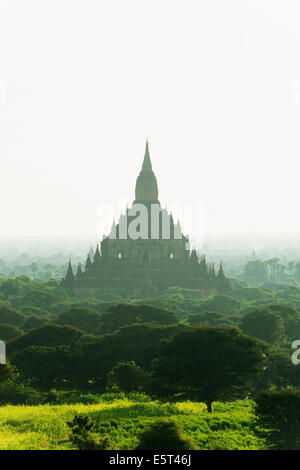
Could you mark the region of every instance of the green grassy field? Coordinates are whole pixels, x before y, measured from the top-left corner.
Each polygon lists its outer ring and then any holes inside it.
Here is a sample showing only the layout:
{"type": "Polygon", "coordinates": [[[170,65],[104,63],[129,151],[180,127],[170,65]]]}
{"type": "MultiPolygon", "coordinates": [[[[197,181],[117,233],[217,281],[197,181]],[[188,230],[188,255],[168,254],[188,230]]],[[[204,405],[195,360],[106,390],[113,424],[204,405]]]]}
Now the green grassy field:
{"type": "Polygon", "coordinates": [[[253,406],[253,402],[245,401],[224,404],[216,403],[212,414],[208,414],[204,404],[187,402],[172,404],[160,404],[156,402],[125,399],[116,399],[109,403],[60,405],[20,406],[8,406],[0,407],[0,450],[38,449],[73,449],[69,439],[69,429],[66,423],[77,413],[85,413],[95,420],[101,433],[110,435],[114,450],[124,450],[133,449],[138,441],[138,435],[147,423],[154,421],[158,418],[170,418],[180,421],[187,435],[193,437],[199,449],[227,449],[232,450],[261,449],[264,445],[253,433],[250,428],[253,406]]]}

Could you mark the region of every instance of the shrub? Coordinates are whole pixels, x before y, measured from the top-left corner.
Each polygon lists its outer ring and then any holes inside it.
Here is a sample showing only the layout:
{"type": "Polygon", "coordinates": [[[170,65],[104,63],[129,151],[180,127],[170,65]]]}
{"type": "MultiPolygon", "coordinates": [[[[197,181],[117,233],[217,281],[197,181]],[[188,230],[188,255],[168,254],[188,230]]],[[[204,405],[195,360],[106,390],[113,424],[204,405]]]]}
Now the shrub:
{"type": "Polygon", "coordinates": [[[256,426],[255,431],[259,437],[264,436],[268,447],[271,449],[282,450],[300,450],[300,391],[291,389],[279,391],[271,391],[261,392],[255,400],[256,406],[255,412],[256,416],[255,422],[256,426]]]}
{"type": "Polygon", "coordinates": [[[50,403],[57,402],[59,398],[59,392],[55,389],[51,389],[48,393],[45,401],[46,403],[50,403]]]}
{"type": "Polygon", "coordinates": [[[145,429],[140,436],[139,443],[136,448],[136,450],[195,450],[196,446],[193,440],[185,436],[183,429],[176,421],[170,420],[165,420],[161,419],[149,425],[145,429]]]}
{"type": "Polygon", "coordinates": [[[43,403],[43,393],[38,391],[29,385],[28,384],[12,380],[8,380],[8,381],[0,386],[0,405],[37,405],[43,403]]]}
{"type": "Polygon", "coordinates": [[[108,383],[112,388],[116,388],[127,393],[132,392],[140,391],[144,389],[146,385],[149,378],[149,374],[138,366],[136,365],[134,361],[129,362],[121,362],[116,365],[108,375],[108,383]]]}
{"type": "Polygon", "coordinates": [[[78,450],[109,450],[110,446],[110,441],[109,436],[101,436],[95,432],[95,424],[90,417],[82,414],[75,416],[72,422],[66,422],[71,429],[70,441],[76,446],[78,450]]]}

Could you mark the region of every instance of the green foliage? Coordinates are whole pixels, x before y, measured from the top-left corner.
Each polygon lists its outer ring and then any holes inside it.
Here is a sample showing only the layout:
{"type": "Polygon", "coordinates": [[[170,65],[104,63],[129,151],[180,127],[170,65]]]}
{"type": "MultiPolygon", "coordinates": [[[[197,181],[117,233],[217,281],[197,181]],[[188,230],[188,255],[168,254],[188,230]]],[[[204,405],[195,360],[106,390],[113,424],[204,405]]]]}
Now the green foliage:
{"type": "Polygon", "coordinates": [[[125,303],[119,303],[108,308],[107,313],[102,315],[101,322],[99,329],[99,334],[111,333],[121,327],[129,324],[146,323],[169,325],[178,323],[178,317],[172,312],[162,309],[154,307],[151,305],[136,305],[125,303]]]}
{"type": "Polygon", "coordinates": [[[47,323],[47,319],[46,318],[42,318],[35,315],[29,315],[25,320],[23,324],[22,325],[22,329],[27,332],[34,329],[41,327],[47,323]]]}
{"type": "Polygon", "coordinates": [[[212,297],[201,303],[198,309],[199,313],[207,311],[216,312],[223,314],[233,314],[237,312],[241,307],[241,303],[239,300],[235,299],[231,296],[221,295],[216,295],[212,297]]]}
{"type": "Polygon", "coordinates": [[[189,315],[188,318],[188,323],[191,325],[200,325],[219,326],[223,325],[233,326],[233,323],[229,317],[217,312],[204,312],[202,313],[189,315]]]}
{"type": "Polygon", "coordinates": [[[49,313],[48,311],[37,307],[31,306],[26,306],[21,308],[22,313],[31,316],[29,315],[33,315],[39,317],[48,317],[46,316],[50,314],[49,313]]]}
{"type": "Polygon", "coordinates": [[[114,289],[116,290],[110,289],[100,289],[96,292],[95,296],[97,299],[105,301],[115,301],[125,299],[127,298],[127,294],[126,289],[114,289]]]}
{"type": "Polygon", "coordinates": [[[10,342],[10,350],[13,351],[19,350],[27,347],[35,345],[42,346],[52,346],[67,345],[74,346],[82,336],[83,332],[74,328],[70,326],[64,326],[53,324],[48,324],[46,325],[32,330],[15,339],[10,342]]]}
{"type": "Polygon", "coordinates": [[[15,340],[11,341],[9,345],[13,362],[17,367],[24,378],[34,379],[35,384],[43,389],[75,387],[81,390],[92,387],[99,391],[104,391],[107,381],[107,375],[118,362],[126,362],[135,361],[141,368],[149,371],[153,359],[157,356],[161,340],[170,336],[177,330],[184,328],[180,326],[161,326],[141,324],[122,327],[113,334],[95,337],[85,335],[80,331],[68,326],[48,325],[39,329],[33,330],[15,340]]]}
{"type": "Polygon", "coordinates": [[[141,433],[136,450],[195,450],[196,446],[192,439],[185,436],[182,426],[177,422],[173,420],[163,420],[161,419],[147,426],[145,430],[141,433]]]}
{"type": "Polygon", "coordinates": [[[74,416],[81,414],[90,417],[100,438],[109,435],[111,442],[110,449],[128,450],[135,449],[138,444],[141,432],[151,424],[161,419],[175,420],[183,429],[187,438],[191,438],[199,449],[212,449],[219,448],[233,450],[253,450],[263,448],[263,441],[261,437],[254,434],[251,424],[253,413],[253,403],[249,401],[230,403],[214,403],[214,414],[208,414],[203,403],[189,402],[159,404],[148,399],[137,397],[126,398],[121,394],[106,394],[102,397],[97,397],[97,402],[90,399],[89,404],[78,403],[83,397],[78,396],[77,404],[48,405],[50,404],[29,407],[23,406],[0,406],[0,450],[41,449],[70,449],[75,448],[68,438],[70,430],[66,422],[71,422],[74,416]]]}
{"type": "Polygon", "coordinates": [[[195,399],[205,402],[208,407],[208,411],[212,410],[212,402],[220,400],[225,401],[231,401],[238,398],[244,398],[253,390],[255,379],[263,373],[266,360],[262,345],[256,340],[245,336],[237,328],[229,328],[195,327],[180,331],[170,339],[164,342],[159,358],[153,362],[153,393],[159,397],[171,399],[195,399]]]}
{"type": "Polygon", "coordinates": [[[166,297],[176,294],[178,294],[185,299],[192,299],[198,301],[203,298],[204,295],[202,291],[178,287],[169,287],[166,292],[166,297]]]}
{"type": "Polygon", "coordinates": [[[149,374],[138,366],[136,364],[133,360],[130,362],[119,362],[112,370],[109,374],[108,379],[108,385],[113,388],[116,387],[120,390],[127,393],[140,391],[144,390],[146,386],[149,379],[149,374]]]}
{"type": "Polygon", "coordinates": [[[19,329],[12,325],[0,324],[0,336],[1,340],[6,341],[8,341],[19,336],[23,333],[22,330],[19,329]]]}
{"type": "Polygon", "coordinates": [[[13,377],[16,373],[14,366],[12,366],[10,362],[7,359],[6,364],[0,364],[0,385],[4,383],[13,377]]]}
{"type": "Polygon", "coordinates": [[[110,441],[108,436],[100,437],[95,431],[95,424],[88,415],[76,415],[72,421],[67,423],[71,430],[70,441],[80,450],[108,450],[110,447],[110,441]]]}
{"type": "Polygon", "coordinates": [[[244,300],[250,301],[265,300],[269,300],[271,295],[264,290],[258,287],[239,287],[234,290],[233,294],[234,296],[244,300]]]}
{"type": "Polygon", "coordinates": [[[14,309],[12,309],[8,303],[1,302],[0,305],[0,323],[3,324],[12,325],[17,327],[21,325],[22,325],[23,321],[24,321],[24,317],[21,313],[14,309]]]}
{"type": "Polygon", "coordinates": [[[57,347],[37,346],[29,346],[19,351],[15,351],[12,356],[13,362],[20,371],[22,379],[26,380],[28,379],[38,388],[46,391],[52,388],[69,388],[82,385],[81,379],[80,375],[76,369],[76,356],[70,351],[70,347],[62,345],[57,347]]]}
{"type": "Polygon", "coordinates": [[[97,329],[98,329],[101,322],[101,315],[100,313],[87,308],[81,307],[73,306],[70,311],[62,313],[58,317],[56,322],[59,324],[72,326],[81,330],[89,334],[94,334],[97,329]]]}
{"type": "Polygon", "coordinates": [[[9,299],[10,296],[15,295],[20,292],[18,291],[23,287],[24,283],[21,279],[16,278],[14,279],[5,279],[0,282],[0,292],[3,296],[4,299],[9,299]]]}
{"type": "Polygon", "coordinates": [[[240,327],[242,331],[246,334],[268,342],[272,344],[279,344],[283,340],[284,334],[284,328],[282,319],[280,315],[276,312],[272,311],[268,308],[258,308],[248,313],[242,318],[240,327]]]}
{"type": "Polygon", "coordinates": [[[29,384],[22,382],[16,377],[10,377],[6,382],[0,385],[0,404],[1,406],[9,404],[12,405],[30,405],[30,406],[39,404],[43,402],[44,398],[43,394],[35,389],[29,384]]]}
{"type": "Polygon", "coordinates": [[[256,406],[255,413],[257,417],[256,421],[256,431],[258,435],[264,437],[267,445],[270,449],[283,450],[300,450],[300,390],[287,389],[280,391],[266,391],[259,394],[255,400],[256,406]]]}
{"type": "MultiPolygon", "coordinates": [[[[32,288],[25,293],[23,297],[22,301],[24,305],[35,306],[43,309],[54,304],[59,302],[61,300],[62,294],[59,295],[51,289],[44,289],[32,288]]],[[[64,298],[68,298],[66,294],[64,294],[64,298]]]]}
{"type": "Polygon", "coordinates": [[[59,392],[55,389],[51,389],[47,394],[45,401],[47,403],[53,403],[58,402],[59,398],[59,392]]]}
{"type": "Polygon", "coordinates": [[[300,367],[295,367],[291,360],[291,352],[290,350],[278,348],[266,345],[265,351],[267,358],[266,368],[262,377],[258,377],[258,390],[273,388],[275,388],[279,390],[283,388],[292,386],[296,387],[300,387],[300,367]]]}
{"type": "Polygon", "coordinates": [[[266,263],[259,260],[252,260],[254,261],[250,261],[245,265],[244,270],[244,275],[246,280],[257,282],[259,283],[267,280],[267,267],[266,263]]]}
{"type": "Polygon", "coordinates": [[[269,304],[268,307],[270,311],[278,314],[281,318],[283,323],[284,329],[284,334],[287,341],[292,341],[296,338],[300,338],[300,314],[295,307],[289,305],[283,304],[269,304]]]}

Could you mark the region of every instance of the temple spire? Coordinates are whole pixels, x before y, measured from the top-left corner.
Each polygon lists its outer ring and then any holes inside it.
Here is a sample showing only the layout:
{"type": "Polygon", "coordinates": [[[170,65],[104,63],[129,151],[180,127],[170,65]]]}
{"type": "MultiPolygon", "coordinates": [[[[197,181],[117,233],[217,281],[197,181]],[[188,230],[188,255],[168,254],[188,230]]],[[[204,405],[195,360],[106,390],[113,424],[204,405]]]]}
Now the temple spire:
{"type": "Polygon", "coordinates": [[[78,262],[77,272],[76,277],[76,279],[79,279],[80,278],[82,274],[82,269],[81,264],[82,263],[78,262]]]}
{"type": "Polygon", "coordinates": [[[142,167],[142,171],[152,171],[152,166],[150,157],[149,146],[149,142],[147,138],[146,143],[146,145],[144,159],[142,167]]]}
{"type": "Polygon", "coordinates": [[[85,271],[87,271],[91,269],[92,267],[92,261],[91,263],[90,255],[88,254],[85,267],[85,271]]]}
{"type": "Polygon", "coordinates": [[[205,255],[202,255],[200,263],[200,270],[201,274],[205,277],[208,272],[208,268],[211,268],[207,266],[206,259],[205,255]]]}
{"type": "Polygon", "coordinates": [[[217,277],[220,280],[226,279],[223,271],[222,261],[220,261],[220,266],[219,271],[217,277]]]}
{"type": "Polygon", "coordinates": [[[155,204],[159,204],[158,197],[158,190],[157,181],[155,175],[153,171],[150,156],[148,139],[146,143],[145,153],[142,168],[140,172],[136,182],[135,195],[135,199],[134,203],[139,203],[148,204],[150,203],[155,204]]]}
{"type": "Polygon", "coordinates": [[[212,263],[209,265],[208,272],[209,279],[214,280],[215,280],[216,276],[215,272],[214,263],[212,263]]]}
{"type": "Polygon", "coordinates": [[[198,256],[195,248],[193,248],[190,255],[190,260],[191,262],[196,264],[197,263],[198,265],[198,256]]]}
{"type": "Polygon", "coordinates": [[[72,267],[71,259],[69,259],[68,269],[67,270],[66,279],[73,280],[74,280],[73,268],[72,267]]]}
{"type": "Polygon", "coordinates": [[[94,252],[92,245],[89,252],[90,259],[93,263],[95,253],[94,252]]]}
{"type": "Polygon", "coordinates": [[[99,248],[99,246],[97,243],[97,247],[95,253],[94,259],[94,263],[96,266],[99,262],[100,260],[101,262],[101,256],[99,248]]]}
{"type": "Polygon", "coordinates": [[[70,294],[73,294],[73,290],[75,279],[75,275],[74,277],[73,270],[71,260],[70,258],[69,261],[67,272],[65,277],[62,281],[62,285],[72,293],[70,294]]]}

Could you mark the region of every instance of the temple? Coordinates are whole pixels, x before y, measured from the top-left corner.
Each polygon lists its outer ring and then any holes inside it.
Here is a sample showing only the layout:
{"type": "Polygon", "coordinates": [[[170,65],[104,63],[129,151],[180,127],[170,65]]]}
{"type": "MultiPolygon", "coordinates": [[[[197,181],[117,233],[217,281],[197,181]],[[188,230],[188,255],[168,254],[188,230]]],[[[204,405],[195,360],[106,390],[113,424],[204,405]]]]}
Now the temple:
{"type": "Polygon", "coordinates": [[[158,187],[157,180],[152,168],[149,150],[149,144],[147,140],[142,168],[136,182],[134,203],[121,215],[117,224],[113,223],[110,234],[105,236],[94,252],[92,248],[88,254],[84,270],[79,264],[75,275],[70,261],[66,275],[61,284],[75,295],[93,295],[102,290],[124,290],[129,298],[138,297],[154,297],[162,295],[170,287],[179,287],[204,291],[209,294],[224,292],[230,290],[230,284],[223,271],[221,264],[217,275],[213,264],[206,262],[205,256],[199,256],[195,249],[190,249],[188,237],[183,235],[179,223],[175,224],[172,216],[166,209],[162,209],[158,197],[158,187]]]}

